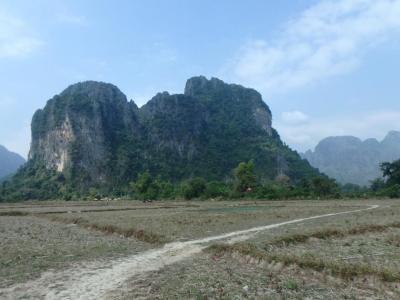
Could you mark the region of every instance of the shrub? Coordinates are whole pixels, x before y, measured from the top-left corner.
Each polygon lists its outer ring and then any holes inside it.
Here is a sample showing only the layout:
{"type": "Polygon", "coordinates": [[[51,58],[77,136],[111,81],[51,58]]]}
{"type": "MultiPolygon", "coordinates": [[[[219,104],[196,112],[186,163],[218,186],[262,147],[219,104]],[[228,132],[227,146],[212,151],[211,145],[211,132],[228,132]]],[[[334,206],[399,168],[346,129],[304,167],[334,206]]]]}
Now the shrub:
{"type": "Polygon", "coordinates": [[[150,174],[148,170],[143,173],[139,174],[137,180],[134,182],[130,183],[130,185],[134,192],[136,196],[140,199],[144,200],[157,199],[159,194],[159,187],[150,174]]]}
{"type": "Polygon", "coordinates": [[[230,187],[225,183],[224,182],[216,181],[211,181],[206,184],[206,188],[204,194],[205,197],[208,198],[223,197],[227,197],[229,194],[230,187]]]}
{"type": "Polygon", "coordinates": [[[400,184],[394,184],[382,190],[381,194],[382,196],[386,196],[392,198],[400,198],[400,184]]]}
{"type": "Polygon", "coordinates": [[[324,177],[320,176],[322,177],[317,177],[313,179],[312,184],[312,188],[315,195],[321,197],[333,196],[336,197],[340,196],[339,189],[339,188],[335,180],[327,177],[324,177]]]}
{"type": "Polygon", "coordinates": [[[182,188],[182,194],[185,199],[189,200],[194,198],[198,198],[204,195],[204,193],[206,189],[206,181],[202,178],[193,178],[183,183],[182,188]]]}
{"type": "Polygon", "coordinates": [[[253,191],[257,185],[257,179],[254,170],[254,166],[255,168],[253,161],[248,161],[250,162],[242,162],[235,168],[233,172],[234,174],[234,186],[235,192],[240,193],[248,192],[249,191],[253,191]]]}

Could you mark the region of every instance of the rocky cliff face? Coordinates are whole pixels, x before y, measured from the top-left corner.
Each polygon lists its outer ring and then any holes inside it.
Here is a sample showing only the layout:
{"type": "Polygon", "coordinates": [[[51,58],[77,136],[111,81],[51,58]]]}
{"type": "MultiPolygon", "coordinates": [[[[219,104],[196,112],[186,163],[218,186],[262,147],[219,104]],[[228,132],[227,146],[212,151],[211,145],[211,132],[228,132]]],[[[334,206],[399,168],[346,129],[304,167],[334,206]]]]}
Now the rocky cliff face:
{"type": "Polygon", "coordinates": [[[43,110],[38,110],[34,115],[32,122],[32,142],[28,160],[43,164],[47,169],[54,169],[65,174],[70,178],[85,179],[89,183],[104,183],[112,178],[114,165],[118,164],[115,155],[119,148],[127,139],[133,141],[140,133],[140,128],[136,116],[137,106],[128,102],[124,94],[116,87],[110,84],[89,81],[72,85],[60,94],[49,100],[43,110]]]}
{"type": "Polygon", "coordinates": [[[186,84],[184,94],[186,96],[195,98],[204,101],[211,109],[216,106],[223,108],[218,110],[214,110],[214,113],[230,114],[232,117],[236,114],[246,114],[246,117],[253,121],[259,128],[266,132],[271,136],[272,134],[272,117],[271,112],[259,93],[253,89],[245,88],[239,85],[231,84],[227,84],[216,78],[209,80],[202,76],[189,79],[186,84]]]}
{"type": "Polygon", "coordinates": [[[151,147],[157,152],[168,151],[174,153],[181,159],[191,160],[200,150],[200,140],[205,128],[208,117],[208,113],[205,105],[200,102],[195,98],[182,95],[170,95],[165,92],[158,94],[154,97],[145,105],[140,110],[144,126],[146,130],[148,141],[151,147]]]}
{"type": "Polygon", "coordinates": [[[65,177],[65,181],[86,190],[90,186],[112,187],[127,185],[129,181],[134,180],[139,172],[148,169],[152,173],[173,181],[177,181],[195,176],[201,176],[207,179],[223,179],[230,175],[231,170],[241,161],[255,160],[258,174],[263,178],[272,179],[283,173],[296,180],[319,173],[282,143],[277,132],[273,129],[271,112],[257,91],[237,85],[227,84],[216,78],[209,80],[201,76],[192,78],[187,81],[184,94],[171,95],[166,92],[158,94],[140,109],[132,102],[128,102],[124,94],[116,87],[110,84],[90,81],[72,85],[60,94],[49,100],[44,109],[36,111],[32,121],[32,142],[29,158],[29,164],[43,166],[47,169],[57,171],[65,177]]]}
{"type": "Polygon", "coordinates": [[[209,80],[202,76],[189,79],[186,84],[184,94],[170,95],[166,92],[158,94],[139,110],[147,135],[148,149],[154,149],[148,152],[154,160],[153,168],[155,172],[163,169],[169,178],[182,178],[196,176],[201,176],[206,178],[219,179],[229,176],[230,172],[238,162],[265,156],[269,160],[261,159],[267,169],[259,171],[270,178],[273,172],[268,169],[267,165],[276,171],[276,154],[270,155],[262,149],[261,144],[270,141],[278,142],[279,138],[273,137],[272,120],[271,113],[267,105],[263,102],[260,94],[254,90],[231,84],[227,84],[216,78],[209,80]],[[173,164],[169,163],[169,159],[175,162],[173,164]]]}
{"type": "Polygon", "coordinates": [[[0,145],[0,181],[4,178],[11,175],[12,174],[17,171],[17,169],[25,163],[25,159],[18,154],[10,151],[5,148],[5,147],[0,145]]]}
{"type": "Polygon", "coordinates": [[[371,180],[381,176],[379,165],[381,162],[392,161],[400,158],[400,132],[392,131],[380,142],[371,138],[364,141],[352,136],[329,137],[323,140],[318,144],[313,152],[309,150],[303,156],[309,161],[311,165],[317,168],[322,172],[336,179],[341,183],[350,183],[362,185],[368,185],[371,180]]]}

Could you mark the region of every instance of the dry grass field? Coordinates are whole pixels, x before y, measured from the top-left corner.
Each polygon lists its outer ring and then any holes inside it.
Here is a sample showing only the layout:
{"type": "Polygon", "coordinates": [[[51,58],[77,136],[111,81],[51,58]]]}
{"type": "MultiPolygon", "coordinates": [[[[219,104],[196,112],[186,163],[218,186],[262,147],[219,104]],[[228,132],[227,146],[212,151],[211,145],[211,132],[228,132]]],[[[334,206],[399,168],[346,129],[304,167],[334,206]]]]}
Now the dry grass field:
{"type": "Polygon", "coordinates": [[[246,299],[400,299],[400,200],[337,200],[333,201],[229,201],[156,202],[144,204],[136,201],[84,202],[49,202],[0,205],[0,299],[69,298],[77,291],[86,299],[246,299]],[[315,216],[321,217],[303,220],[315,216]]]}

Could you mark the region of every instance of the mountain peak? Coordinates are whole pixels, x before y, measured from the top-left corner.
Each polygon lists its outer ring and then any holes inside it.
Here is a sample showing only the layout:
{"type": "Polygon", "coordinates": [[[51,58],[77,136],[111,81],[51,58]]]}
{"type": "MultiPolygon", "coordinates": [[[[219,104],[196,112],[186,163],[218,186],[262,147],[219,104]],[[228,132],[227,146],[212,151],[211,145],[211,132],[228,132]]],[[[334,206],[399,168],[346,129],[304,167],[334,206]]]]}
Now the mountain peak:
{"type": "Polygon", "coordinates": [[[382,141],[382,143],[391,142],[400,142],[400,133],[399,131],[391,130],[393,131],[389,131],[388,133],[382,141]]]}
{"type": "Polygon", "coordinates": [[[59,95],[59,97],[63,97],[65,99],[69,99],[75,101],[77,101],[84,98],[91,99],[95,101],[104,101],[106,102],[111,100],[116,101],[128,102],[126,96],[120,91],[118,87],[110,83],[103,82],[99,81],[84,81],[73,84],[69,86],[63,91],[59,95]]]}
{"type": "Polygon", "coordinates": [[[225,83],[225,82],[217,78],[212,77],[211,79],[207,79],[205,76],[199,75],[201,76],[196,76],[191,78],[187,80],[184,91],[185,96],[198,96],[203,94],[207,92],[208,93],[213,90],[229,85],[225,83]]]}
{"type": "Polygon", "coordinates": [[[326,152],[327,151],[331,151],[335,152],[340,151],[343,149],[347,149],[349,146],[353,147],[362,144],[362,142],[359,138],[352,136],[331,136],[333,137],[328,137],[321,140],[315,148],[315,152],[322,151],[326,152]]]}
{"type": "Polygon", "coordinates": [[[96,81],[88,80],[89,81],[84,81],[75,83],[70,85],[62,92],[61,91],[61,95],[65,95],[70,94],[82,92],[92,92],[102,90],[117,90],[119,91],[118,87],[110,83],[108,83],[100,81],[96,81]]]}
{"type": "Polygon", "coordinates": [[[8,176],[16,171],[21,165],[25,163],[25,159],[23,157],[16,153],[10,151],[5,147],[1,145],[0,146],[0,179],[5,177],[8,176]]]}

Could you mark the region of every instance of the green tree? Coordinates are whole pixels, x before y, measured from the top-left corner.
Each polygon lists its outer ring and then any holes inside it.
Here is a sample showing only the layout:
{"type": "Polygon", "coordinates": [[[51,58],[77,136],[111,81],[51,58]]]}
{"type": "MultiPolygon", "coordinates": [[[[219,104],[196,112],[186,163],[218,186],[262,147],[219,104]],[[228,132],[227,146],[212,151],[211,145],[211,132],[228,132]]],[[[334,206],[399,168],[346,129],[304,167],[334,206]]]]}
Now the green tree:
{"type": "Polygon", "coordinates": [[[370,188],[372,192],[377,192],[385,188],[386,184],[384,180],[381,178],[376,178],[370,182],[370,188]]]}
{"type": "Polygon", "coordinates": [[[188,200],[201,197],[204,193],[206,189],[206,181],[202,178],[193,178],[183,183],[182,190],[182,194],[184,198],[188,200]]]}
{"type": "Polygon", "coordinates": [[[391,163],[389,162],[385,162],[380,165],[383,175],[386,179],[389,186],[396,184],[400,184],[400,160],[398,160],[391,163]]]}
{"type": "Polygon", "coordinates": [[[229,192],[229,187],[226,183],[219,181],[210,181],[212,182],[207,182],[206,186],[205,193],[204,192],[206,198],[224,197],[228,196],[229,192]]]}
{"type": "Polygon", "coordinates": [[[255,168],[253,161],[248,161],[250,162],[241,162],[234,170],[234,188],[235,192],[240,193],[242,193],[254,190],[257,184],[257,179],[254,170],[254,166],[255,168]]]}
{"type": "Polygon", "coordinates": [[[262,184],[257,191],[257,198],[262,199],[277,199],[281,197],[281,192],[280,194],[281,187],[276,184],[276,183],[271,182],[267,182],[263,184],[262,184]]]}
{"type": "Polygon", "coordinates": [[[96,188],[92,187],[90,188],[89,189],[89,195],[92,200],[100,200],[101,198],[101,196],[96,188]]]}
{"type": "Polygon", "coordinates": [[[175,195],[175,191],[174,186],[171,182],[167,181],[163,181],[161,178],[157,178],[154,184],[155,184],[158,195],[157,193],[158,198],[163,199],[173,199],[175,195]]]}
{"type": "Polygon", "coordinates": [[[339,192],[339,188],[335,180],[327,177],[315,177],[312,182],[314,194],[320,197],[326,197],[331,196],[329,197],[335,196],[335,197],[340,195],[339,192]]]}
{"type": "Polygon", "coordinates": [[[303,195],[310,195],[311,193],[312,185],[310,181],[306,179],[302,178],[300,182],[298,187],[302,192],[303,195]]]}
{"type": "Polygon", "coordinates": [[[153,179],[150,174],[149,171],[146,171],[140,174],[139,174],[137,179],[135,183],[131,183],[131,187],[132,187],[136,195],[140,197],[140,198],[144,200],[151,199],[153,196],[154,198],[155,190],[153,186],[153,179]]]}
{"type": "Polygon", "coordinates": [[[383,196],[387,196],[391,198],[400,198],[400,184],[393,184],[382,190],[382,192],[380,194],[383,196]]]}

